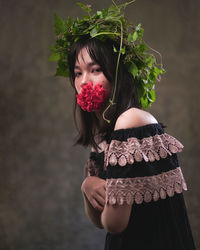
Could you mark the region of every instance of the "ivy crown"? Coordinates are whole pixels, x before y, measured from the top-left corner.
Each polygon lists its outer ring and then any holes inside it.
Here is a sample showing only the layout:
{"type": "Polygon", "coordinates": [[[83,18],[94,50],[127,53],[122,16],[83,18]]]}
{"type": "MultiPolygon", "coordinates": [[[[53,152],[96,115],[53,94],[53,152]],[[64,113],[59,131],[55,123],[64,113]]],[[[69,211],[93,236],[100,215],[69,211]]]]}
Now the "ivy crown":
{"type": "Polygon", "coordinates": [[[118,67],[121,53],[124,55],[124,63],[129,71],[137,82],[137,93],[141,104],[144,109],[148,108],[156,100],[155,91],[155,85],[161,74],[165,73],[162,63],[158,64],[155,56],[153,53],[154,50],[148,47],[143,40],[143,36],[144,30],[141,24],[135,25],[130,22],[125,18],[124,13],[125,8],[132,3],[136,1],[135,0],[118,5],[112,0],[112,3],[108,9],[105,8],[92,14],[91,5],[86,5],[82,3],[77,3],[86,14],[80,20],[78,17],[74,18],[67,17],[66,21],[54,14],[54,20],[55,32],[57,37],[55,45],[51,46],[51,55],[49,59],[51,61],[57,62],[58,65],[55,76],[60,76],[69,77],[69,68],[67,56],[73,44],[81,38],[81,37],[86,35],[92,38],[97,38],[103,40],[110,39],[118,42],[120,46],[118,50],[113,46],[114,52],[118,53],[118,61],[116,67],[115,87],[113,96],[110,102],[112,106],[114,103],[115,93],[117,82],[118,67]]]}

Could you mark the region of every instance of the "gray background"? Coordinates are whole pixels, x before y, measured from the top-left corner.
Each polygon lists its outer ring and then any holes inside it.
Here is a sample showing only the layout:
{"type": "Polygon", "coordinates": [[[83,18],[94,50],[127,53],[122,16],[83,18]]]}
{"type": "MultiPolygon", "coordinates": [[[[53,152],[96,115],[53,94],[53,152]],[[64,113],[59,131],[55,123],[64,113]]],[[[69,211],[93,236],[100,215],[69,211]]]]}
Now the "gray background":
{"type": "MultiPolygon", "coordinates": [[[[1,30],[0,47],[1,51],[0,64],[0,179],[0,250],[93,250],[102,250],[104,243],[104,232],[93,227],[84,215],[80,188],[83,177],[83,167],[88,155],[88,151],[80,147],[73,147],[73,143],[76,133],[72,119],[72,93],[68,80],[53,77],[56,65],[47,61],[50,54],[49,47],[54,43],[53,14],[55,12],[62,17],[82,15],[76,1],[52,0],[0,0],[0,24],[1,30]]],[[[127,11],[127,17],[137,23],[141,22],[145,30],[145,41],[162,53],[165,67],[167,71],[157,87],[157,101],[149,111],[160,121],[168,125],[167,132],[178,138],[185,146],[184,153],[180,154],[180,161],[189,189],[185,194],[188,212],[196,244],[200,250],[199,234],[200,225],[199,152],[199,46],[200,22],[199,18],[200,0],[137,0],[127,11]]],[[[100,9],[109,5],[111,1],[102,0],[98,1],[91,0],[83,3],[91,3],[95,9],[100,9]]]]}

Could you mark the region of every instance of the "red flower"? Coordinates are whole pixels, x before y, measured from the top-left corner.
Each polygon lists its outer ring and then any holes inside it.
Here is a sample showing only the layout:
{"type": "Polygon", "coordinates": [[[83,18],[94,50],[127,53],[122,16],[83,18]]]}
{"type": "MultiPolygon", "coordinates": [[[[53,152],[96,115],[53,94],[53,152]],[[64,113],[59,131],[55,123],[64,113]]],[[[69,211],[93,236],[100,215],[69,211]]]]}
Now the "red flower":
{"type": "Polygon", "coordinates": [[[87,83],[89,84],[83,85],[81,92],[81,93],[76,95],[78,105],[85,111],[92,112],[90,111],[98,110],[101,108],[106,96],[106,91],[102,86],[100,83],[95,85],[94,89],[93,86],[91,82],[87,83]]]}

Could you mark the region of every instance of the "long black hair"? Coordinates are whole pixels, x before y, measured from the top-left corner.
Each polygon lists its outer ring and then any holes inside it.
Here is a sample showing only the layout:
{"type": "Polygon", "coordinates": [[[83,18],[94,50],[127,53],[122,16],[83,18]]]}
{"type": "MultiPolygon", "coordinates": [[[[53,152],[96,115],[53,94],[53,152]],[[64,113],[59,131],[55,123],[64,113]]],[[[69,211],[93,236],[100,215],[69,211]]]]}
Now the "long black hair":
{"type": "Polygon", "coordinates": [[[86,48],[92,60],[100,66],[103,73],[110,83],[114,86],[115,79],[115,75],[118,53],[114,52],[114,46],[117,50],[120,46],[115,42],[109,39],[105,41],[101,41],[100,39],[94,38],[83,37],[83,38],[74,43],[68,55],[68,59],[70,72],[70,78],[73,89],[74,87],[75,93],[74,120],[79,133],[76,143],[85,146],[91,145],[97,149],[97,145],[95,140],[95,136],[99,134],[104,139],[108,138],[110,134],[114,128],[117,118],[127,109],[132,107],[141,108],[140,102],[139,102],[136,89],[137,89],[137,82],[133,78],[133,77],[127,70],[123,61],[123,54],[119,64],[117,89],[114,102],[117,103],[112,106],[106,114],[106,118],[112,122],[110,124],[100,125],[99,121],[96,116],[94,112],[90,112],[84,111],[77,105],[76,98],[75,80],[74,67],[80,51],[84,48],[86,48]]]}

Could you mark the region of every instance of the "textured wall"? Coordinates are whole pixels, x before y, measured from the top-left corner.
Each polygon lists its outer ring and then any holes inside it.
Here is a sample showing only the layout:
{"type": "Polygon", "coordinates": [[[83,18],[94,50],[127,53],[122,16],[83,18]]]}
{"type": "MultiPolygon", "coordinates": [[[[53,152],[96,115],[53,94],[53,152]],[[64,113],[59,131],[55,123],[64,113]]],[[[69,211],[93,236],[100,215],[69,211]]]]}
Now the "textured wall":
{"type": "MultiPolygon", "coordinates": [[[[0,5],[0,20],[1,32],[0,47],[1,51],[0,64],[0,178],[0,250],[84,250],[103,249],[105,232],[93,228],[84,214],[80,190],[84,163],[89,152],[81,148],[72,146],[75,133],[72,118],[72,93],[69,83],[64,79],[53,77],[56,65],[48,62],[49,48],[54,41],[53,22],[53,13],[55,12],[62,17],[80,15],[81,12],[73,0],[44,0],[40,1],[26,0],[1,0],[0,5]]],[[[168,125],[167,131],[179,139],[185,146],[184,153],[180,155],[181,164],[190,190],[184,194],[196,244],[200,250],[199,234],[200,228],[200,190],[198,186],[199,182],[199,104],[199,39],[200,29],[199,16],[200,2],[196,0],[137,0],[134,6],[127,10],[127,16],[134,21],[142,23],[145,29],[145,40],[154,48],[161,52],[167,72],[157,87],[157,101],[150,110],[158,119],[168,125]]],[[[98,9],[109,5],[108,1],[104,0],[98,1],[91,0],[90,3],[98,9]]]]}

